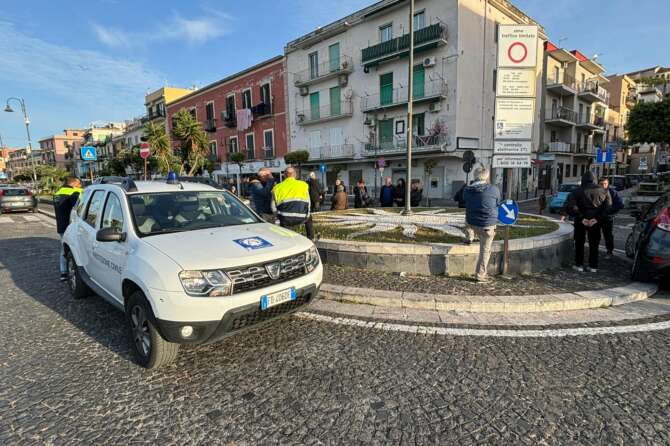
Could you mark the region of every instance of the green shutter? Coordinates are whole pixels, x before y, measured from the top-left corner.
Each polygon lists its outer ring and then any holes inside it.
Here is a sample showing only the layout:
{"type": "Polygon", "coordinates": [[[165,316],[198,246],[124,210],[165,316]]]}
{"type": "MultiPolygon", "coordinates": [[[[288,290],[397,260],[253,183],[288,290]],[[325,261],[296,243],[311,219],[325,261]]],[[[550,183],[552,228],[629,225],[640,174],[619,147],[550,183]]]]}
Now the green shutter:
{"type": "Polygon", "coordinates": [[[387,73],[380,76],[380,105],[388,105],[393,103],[393,72],[387,73]]]}
{"type": "Polygon", "coordinates": [[[310,94],[310,116],[311,114],[310,120],[316,120],[320,119],[320,107],[319,92],[315,92],[310,94]]]}
{"type": "Polygon", "coordinates": [[[425,94],[425,71],[423,65],[418,65],[414,67],[413,76],[413,96],[414,100],[423,98],[425,94]]]}
{"type": "Polygon", "coordinates": [[[341,90],[339,86],[337,87],[330,88],[330,116],[339,116],[341,113],[341,90]]]}
{"type": "Polygon", "coordinates": [[[393,148],[393,119],[388,119],[386,120],[380,120],[378,124],[379,140],[379,144],[380,148],[384,149],[393,148]]]}
{"type": "Polygon", "coordinates": [[[329,46],[329,68],[331,72],[338,71],[340,68],[340,46],[338,42],[329,46]]]}

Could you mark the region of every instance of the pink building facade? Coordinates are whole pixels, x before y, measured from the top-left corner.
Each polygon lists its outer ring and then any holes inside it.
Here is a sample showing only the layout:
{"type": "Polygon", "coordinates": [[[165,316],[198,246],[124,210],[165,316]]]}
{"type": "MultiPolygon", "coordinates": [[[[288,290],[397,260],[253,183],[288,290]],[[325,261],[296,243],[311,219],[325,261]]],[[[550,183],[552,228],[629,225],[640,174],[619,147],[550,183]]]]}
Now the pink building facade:
{"type": "Polygon", "coordinates": [[[72,164],[73,154],[78,154],[80,148],[86,131],[81,129],[65,129],[62,134],[54,135],[39,141],[43,163],[53,165],[69,170],[72,164]]]}

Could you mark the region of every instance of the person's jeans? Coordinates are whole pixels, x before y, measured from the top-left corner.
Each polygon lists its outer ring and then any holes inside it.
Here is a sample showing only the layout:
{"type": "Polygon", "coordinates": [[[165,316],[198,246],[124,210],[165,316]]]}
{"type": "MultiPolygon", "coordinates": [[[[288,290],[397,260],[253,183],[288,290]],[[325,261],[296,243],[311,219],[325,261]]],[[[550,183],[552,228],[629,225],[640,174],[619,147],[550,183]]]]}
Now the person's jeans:
{"type": "Polygon", "coordinates": [[[598,266],[598,253],[601,235],[601,225],[598,223],[590,227],[585,227],[577,218],[574,225],[575,251],[575,265],[580,267],[584,266],[584,245],[588,236],[589,246],[589,267],[596,269],[598,266]]]}
{"type": "Polygon", "coordinates": [[[613,228],[614,224],[614,220],[609,218],[601,220],[601,226],[603,238],[604,238],[607,252],[609,253],[613,252],[614,246],[613,228]]]}
{"type": "Polygon", "coordinates": [[[476,269],[476,274],[477,278],[487,278],[487,269],[491,254],[491,249],[495,234],[495,226],[482,227],[467,225],[464,231],[467,239],[470,242],[474,241],[476,235],[480,241],[480,249],[476,269]]]}
{"type": "Polygon", "coordinates": [[[63,274],[67,274],[67,260],[65,256],[64,247],[62,242],[63,236],[63,234],[59,234],[59,241],[60,245],[59,254],[59,265],[60,273],[63,274]]]}

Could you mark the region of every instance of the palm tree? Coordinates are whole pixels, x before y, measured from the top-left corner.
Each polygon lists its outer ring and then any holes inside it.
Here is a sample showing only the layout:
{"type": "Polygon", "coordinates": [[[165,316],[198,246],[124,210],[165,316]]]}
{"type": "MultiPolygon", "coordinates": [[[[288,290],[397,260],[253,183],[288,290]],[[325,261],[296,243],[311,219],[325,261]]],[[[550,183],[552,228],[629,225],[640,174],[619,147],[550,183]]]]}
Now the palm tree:
{"type": "Polygon", "coordinates": [[[170,171],[175,163],[175,157],[173,152],[168,134],[166,132],[165,127],[162,123],[154,122],[148,122],[144,128],[144,137],[150,146],[154,156],[155,156],[158,161],[159,168],[162,174],[165,175],[170,171]]]}
{"type": "Polygon", "coordinates": [[[181,156],[186,162],[187,160],[190,167],[189,176],[193,175],[199,168],[205,165],[208,154],[208,146],[209,142],[206,134],[202,127],[201,123],[185,108],[176,113],[174,118],[173,135],[182,142],[182,149],[187,152],[181,156]]]}

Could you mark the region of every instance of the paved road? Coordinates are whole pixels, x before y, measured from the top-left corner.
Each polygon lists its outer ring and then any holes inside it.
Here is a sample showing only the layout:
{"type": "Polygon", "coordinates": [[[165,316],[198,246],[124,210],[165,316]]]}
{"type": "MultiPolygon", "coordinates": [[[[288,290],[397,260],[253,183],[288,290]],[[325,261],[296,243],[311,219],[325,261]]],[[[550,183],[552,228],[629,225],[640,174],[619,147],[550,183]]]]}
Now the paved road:
{"type": "Polygon", "coordinates": [[[459,337],[385,331],[294,317],[208,346],[185,349],[174,366],[155,371],[146,371],[133,364],[122,315],[96,297],[74,302],[57,279],[55,268],[57,245],[50,222],[11,214],[0,219],[0,366],[0,444],[223,444],[608,444],[670,444],[668,425],[670,406],[670,341],[667,331],[581,337],[516,339],[489,337],[459,337]]]}

